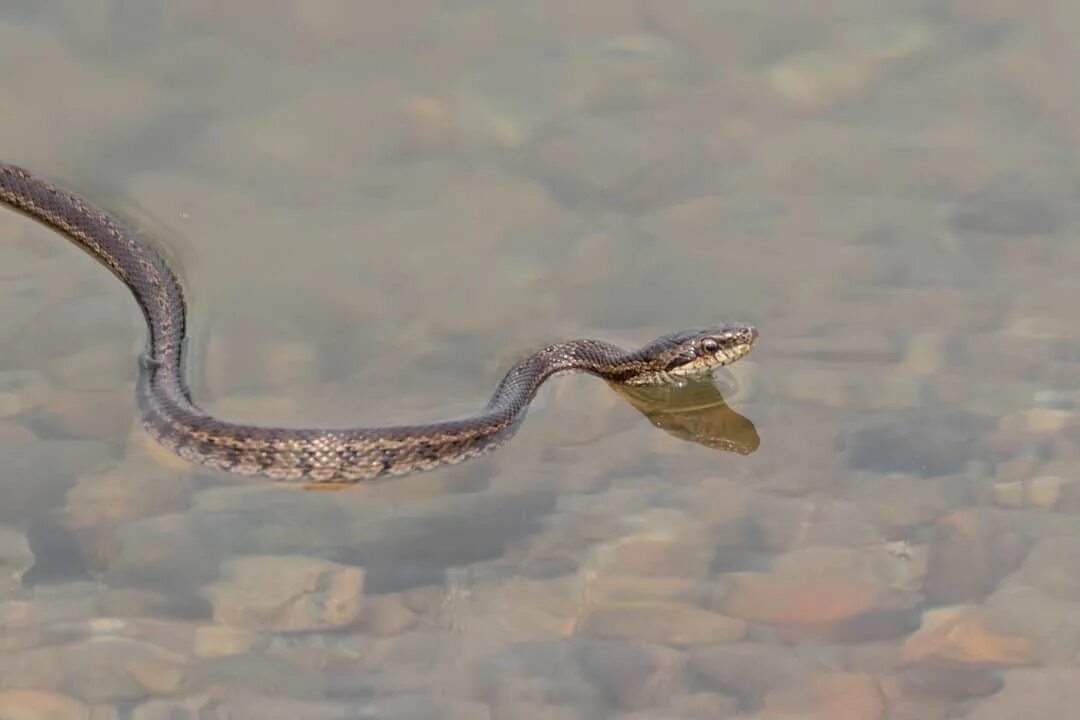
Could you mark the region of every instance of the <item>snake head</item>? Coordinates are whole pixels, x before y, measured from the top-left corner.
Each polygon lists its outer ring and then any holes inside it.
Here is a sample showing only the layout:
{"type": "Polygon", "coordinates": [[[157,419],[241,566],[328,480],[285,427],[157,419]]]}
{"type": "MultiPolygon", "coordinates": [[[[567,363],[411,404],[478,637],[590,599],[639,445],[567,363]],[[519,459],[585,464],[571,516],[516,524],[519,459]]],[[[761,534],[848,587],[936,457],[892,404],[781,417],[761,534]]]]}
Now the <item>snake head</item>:
{"type": "Polygon", "coordinates": [[[644,348],[643,352],[653,367],[651,372],[643,373],[630,384],[684,383],[687,379],[707,375],[717,368],[733,363],[748,354],[758,336],[756,328],[750,324],[732,323],[707,328],[688,330],[663,336],[644,348]]]}

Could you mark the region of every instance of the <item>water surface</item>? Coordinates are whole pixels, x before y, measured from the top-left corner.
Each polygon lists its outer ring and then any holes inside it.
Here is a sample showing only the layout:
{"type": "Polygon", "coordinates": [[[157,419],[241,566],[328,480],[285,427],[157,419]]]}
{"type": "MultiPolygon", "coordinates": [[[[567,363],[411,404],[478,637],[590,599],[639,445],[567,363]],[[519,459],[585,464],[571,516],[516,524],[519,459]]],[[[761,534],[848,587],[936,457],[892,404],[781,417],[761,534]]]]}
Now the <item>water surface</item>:
{"type": "Polygon", "coordinates": [[[421,1],[390,9],[355,3],[8,2],[0,12],[0,156],[59,180],[134,223],[181,270],[192,306],[191,384],[201,404],[235,420],[292,425],[401,423],[471,413],[514,359],[551,340],[588,335],[634,345],[671,330],[726,320],[750,320],[762,330],[757,349],[682,409],[647,413],[593,378],[564,378],[545,389],[514,442],[476,463],[325,494],[211,473],[176,461],[148,443],[137,428],[132,389],[143,327],[122,285],[59,237],[12,213],[0,213],[0,679],[0,714],[113,717],[508,718],[981,718],[1066,717],[1079,699],[1080,603],[1076,390],[1080,378],[1077,95],[1069,72],[1080,60],[1065,29],[1080,21],[1069,3],[757,4],[678,2],[517,3],[421,1]]]}

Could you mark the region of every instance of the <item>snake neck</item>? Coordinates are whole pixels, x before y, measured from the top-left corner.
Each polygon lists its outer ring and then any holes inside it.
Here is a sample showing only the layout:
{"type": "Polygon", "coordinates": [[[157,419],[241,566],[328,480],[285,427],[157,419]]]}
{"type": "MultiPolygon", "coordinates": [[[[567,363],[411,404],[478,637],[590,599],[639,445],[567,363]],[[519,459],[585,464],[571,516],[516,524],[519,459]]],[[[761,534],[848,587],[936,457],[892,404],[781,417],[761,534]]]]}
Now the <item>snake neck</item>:
{"type": "Polygon", "coordinates": [[[637,353],[629,352],[615,345],[597,340],[574,340],[547,346],[513,366],[500,381],[487,406],[489,411],[509,410],[515,414],[529,404],[542,384],[553,375],[564,372],[584,372],[612,381],[618,382],[640,371],[642,360],[637,353]]]}
{"type": "Polygon", "coordinates": [[[109,214],[88,204],[73,193],[34,176],[21,168],[0,163],[0,201],[66,236],[110,271],[128,287],[143,314],[148,332],[141,373],[177,379],[175,389],[187,399],[190,395],[182,378],[183,351],[182,340],[185,335],[185,303],[180,283],[158,252],[140,240],[137,234],[109,214]]]}

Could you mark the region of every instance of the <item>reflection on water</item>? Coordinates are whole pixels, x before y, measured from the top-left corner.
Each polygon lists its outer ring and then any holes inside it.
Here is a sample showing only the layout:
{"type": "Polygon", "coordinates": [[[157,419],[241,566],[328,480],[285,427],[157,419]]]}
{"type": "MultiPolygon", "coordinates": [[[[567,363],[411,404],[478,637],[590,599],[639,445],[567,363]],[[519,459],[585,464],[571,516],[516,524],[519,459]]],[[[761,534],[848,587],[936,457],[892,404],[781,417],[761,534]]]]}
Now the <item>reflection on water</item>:
{"type": "Polygon", "coordinates": [[[682,384],[666,384],[651,386],[636,386],[611,384],[612,388],[644,415],[657,427],[678,438],[716,449],[748,456],[759,448],[760,440],[753,422],[728,406],[720,389],[713,377],[704,379],[695,379],[682,384]]]}
{"type": "Polygon", "coordinates": [[[646,391],[569,378],[550,384],[514,442],[477,462],[325,494],[209,473],[147,451],[130,396],[142,326],[121,284],[61,239],[19,217],[0,212],[0,717],[152,718],[678,718],[918,720],[1073,717],[1080,702],[1080,420],[1080,267],[1078,46],[1078,3],[745,3],[596,0],[578,3],[417,0],[406,3],[9,0],[0,4],[0,156],[68,184],[129,219],[182,267],[192,311],[192,391],[220,415],[274,425],[394,424],[470,413],[514,357],[562,337],[598,337],[627,344],[722,316],[752,318],[767,341],[729,370],[746,392],[704,384],[646,391]]]}

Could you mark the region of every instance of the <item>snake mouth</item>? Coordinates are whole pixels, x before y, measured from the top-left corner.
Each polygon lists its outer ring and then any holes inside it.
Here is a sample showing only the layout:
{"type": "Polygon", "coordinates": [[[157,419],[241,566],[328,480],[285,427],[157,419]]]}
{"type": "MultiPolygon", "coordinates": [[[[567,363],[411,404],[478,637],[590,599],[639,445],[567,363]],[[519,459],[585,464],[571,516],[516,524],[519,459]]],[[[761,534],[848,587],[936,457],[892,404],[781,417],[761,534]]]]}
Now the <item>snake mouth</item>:
{"type": "Polygon", "coordinates": [[[676,376],[697,377],[709,374],[715,369],[734,363],[749,354],[758,337],[758,331],[752,324],[727,326],[720,331],[704,335],[695,345],[696,355],[688,362],[668,372],[676,376]]]}
{"type": "Polygon", "coordinates": [[[688,331],[674,336],[678,344],[669,352],[665,364],[654,372],[642,374],[626,383],[633,385],[673,384],[682,385],[691,380],[705,378],[719,368],[734,363],[747,355],[757,340],[758,332],[754,326],[747,324],[732,324],[704,330],[688,331]]]}
{"type": "Polygon", "coordinates": [[[728,347],[720,349],[714,356],[716,363],[715,367],[721,367],[733,363],[749,354],[758,337],[758,330],[753,326],[746,326],[739,334],[736,342],[732,345],[728,347]]]}
{"type": "Polygon", "coordinates": [[[698,357],[665,373],[675,379],[684,378],[703,378],[720,368],[731,364],[748,355],[753,345],[753,341],[721,349],[716,352],[704,357],[698,357]]]}

